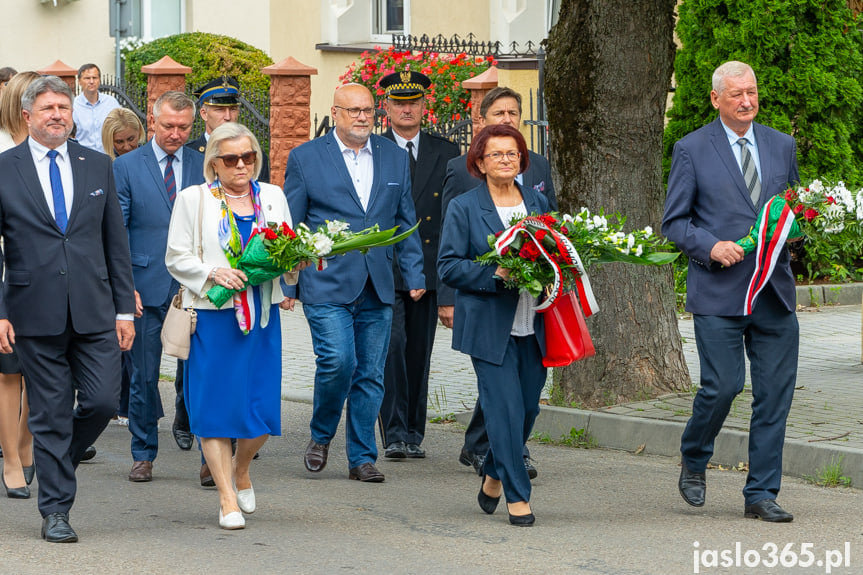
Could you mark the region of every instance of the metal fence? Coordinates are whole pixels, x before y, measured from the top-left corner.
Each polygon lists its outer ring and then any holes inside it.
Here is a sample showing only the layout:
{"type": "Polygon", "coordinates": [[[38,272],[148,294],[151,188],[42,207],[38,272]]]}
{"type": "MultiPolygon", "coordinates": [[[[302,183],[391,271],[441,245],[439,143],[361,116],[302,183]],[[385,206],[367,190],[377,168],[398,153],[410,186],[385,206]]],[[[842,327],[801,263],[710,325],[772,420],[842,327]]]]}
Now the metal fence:
{"type": "Polygon", "coordinates": [[[472,56],[483,56],[492,55],[496,57],[527,57],[536,56],[540,48],[538,44],[530,41],[522,45],[517,42],[504,44],[499,41],[479,41],[474,34],[470,33],[464,39],[455,34],[448,38],[440,34],[433,36],[393,35],[392,39],[393,49],[401,51],[413,51],[447,53],[465,53],[472,56]]]}
{"type": "Polygon", "coordinates": [[[146,129],[147,123],[147,110],[148,104],[147,91],[145,87],[140,87],[127,82],[123,78],[106,74],[101,77],[100,91],[109,93],[115,97],[123,107],[130,109],[136,114],[146,129]]]}

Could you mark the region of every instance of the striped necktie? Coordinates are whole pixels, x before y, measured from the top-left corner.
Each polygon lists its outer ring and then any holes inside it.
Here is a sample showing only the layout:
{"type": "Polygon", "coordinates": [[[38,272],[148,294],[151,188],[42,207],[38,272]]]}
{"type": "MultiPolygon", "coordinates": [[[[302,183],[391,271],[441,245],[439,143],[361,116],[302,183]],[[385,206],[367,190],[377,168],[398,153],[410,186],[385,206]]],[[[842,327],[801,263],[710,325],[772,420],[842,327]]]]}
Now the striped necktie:
{"type": "Polygon", "coordinates": [[[747,145],[749,141],[745,138],[740,138],[737,142],[741,149],[741,168],[743,175],[752,203],[757,206],[761,193],[761,186],[755,164],[749,151],[747,145]]]}
{"type": "Polygon", "coordinates": [[[173,204],[176,197],[176,185],[174,173],[172,166],[172,162],[176,157],[172,154],[166,155],[166,166],[164,174],[164,181],[170,202],[173,204]]]}
{"type": "Polygon", "coordinates": [[[55,216],[55,222],[63,233],[65,233],[68,221],[65,202],[65,198],[62,181],[58,164],[56,163],[56,159],[59,154],[56,150],[50,150],[47,154],[50,160],[49,169],[49,174],[52,192],[55,216]]]}

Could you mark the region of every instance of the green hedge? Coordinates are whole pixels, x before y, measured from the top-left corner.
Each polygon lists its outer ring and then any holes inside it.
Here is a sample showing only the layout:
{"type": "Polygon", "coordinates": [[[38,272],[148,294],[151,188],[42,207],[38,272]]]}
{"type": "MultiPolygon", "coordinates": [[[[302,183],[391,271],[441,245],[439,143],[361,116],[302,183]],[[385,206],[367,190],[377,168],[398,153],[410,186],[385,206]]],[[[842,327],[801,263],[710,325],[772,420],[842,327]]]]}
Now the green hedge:
{"type": "Polygon", "coordinates": [[[134,84],[146,86],[146,75],[141,72],[141,67],[155,62],[167,55],[179,63],[191,67],[192,71],[186,78],[187,84],[193,87],[197,87],[222,74],[236,77],[244,89],[269,89],[271,78],[261,73],[261,69],[273,63],[272,59],[263,51],[231,37],[199,32],[175,35],[155,40],[125,53],[125,67],[126,79],[134,84]]]}
{"type": "Polygon", "coordinates": [[[709,101],[712,71],[726,60],[740,60],[752,65],[758,79],[760,110],[757,121],[794,136],[797,142],[801,178],[804,182],[817,178],[835,181],[841,180],[854,187],[863,183],[863,18],[852,13],[846,0],[683,0],[679,7],[677,34],[682,45],[676,56],[675,73],[677,85],[664,136],[664,169],[667,177],[673,145],[680,138],[715,118],[716,113],[709,101]]]}

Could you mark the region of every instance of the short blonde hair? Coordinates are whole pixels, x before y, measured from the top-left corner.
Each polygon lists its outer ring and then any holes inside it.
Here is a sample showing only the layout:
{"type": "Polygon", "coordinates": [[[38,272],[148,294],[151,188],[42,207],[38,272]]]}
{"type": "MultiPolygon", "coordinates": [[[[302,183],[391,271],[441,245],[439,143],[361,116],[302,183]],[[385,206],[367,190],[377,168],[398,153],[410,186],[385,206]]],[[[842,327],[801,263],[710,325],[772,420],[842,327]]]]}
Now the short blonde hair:
{"type": "Polygon", "coordinates": [[[242,138],[248,138],[254,151],[256,152],[256,158],[254,167],[252,171],[252,178],[257,179],[262,166],[262,150],[255,136],[248,128],[240,124],[233,122],[227,122],[215,129],[210,135],[206,148],[204,156],[204,176],[208,184],[212,183],[217,179],[217,175],[214,166],[216,160],[220,153],[220,149],[222,142],[242,138]]]}
{"type": "Polygon", "coordinates": [[[26,71],[17,74],[11,78],[0,96],[0,128],[14,137],[27,134],[28,129],[23,117],[22,97],[25,90],[32,82],[41,77],[38,73],[31,71],[26,71]]]}
{"type": "Polygon", "coordinates": [[[115,160],[114,139],[115,134],[123,130],[131,129],[138,133],[138,145],[143,145],[146,141],[146,133],[140,120],[136,114],[129,109],[125,108],[116,108],[107,115],[103,124],[102,131],[102,138],[103,148],[106,154],[115,160]]]}

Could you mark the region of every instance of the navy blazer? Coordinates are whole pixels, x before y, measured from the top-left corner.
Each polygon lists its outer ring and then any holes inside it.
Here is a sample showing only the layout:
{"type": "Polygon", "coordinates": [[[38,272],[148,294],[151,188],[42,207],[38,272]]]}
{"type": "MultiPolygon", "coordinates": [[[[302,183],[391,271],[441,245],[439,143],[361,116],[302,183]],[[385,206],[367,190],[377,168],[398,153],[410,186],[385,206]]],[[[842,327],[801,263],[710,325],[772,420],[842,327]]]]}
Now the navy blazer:
{"type": "MultiPolygon", "coordinates": [[[[438,263],[438,272],[442,281],[455,290],[452,348],[497,365],[502,365],[518,302],[518,290],[505,288],[502,281],[494,278],[495,267],[477,264],[474,259],[490,250],[488,236],[505,229],[490,195],[487,185],[484,183],[472,190],[455,198],[450,204],[444,219],[438,263]]],[[[549,210],[546,198],[531,188],[520,187],[527,213],[545,213],[549,210]]],[[[534,327],[543,355],[545,348],[543,315],[539,313],[535,317],[534,327]]]]}
{"type": "MultiPolygon", "coordinates": [[[[689,257],[686,310],[696,315],[739,316],[744,314],[744,300],[755,266],[756,252],[749,253],[742,262],[726,268],[710,260],[710,251],[718,241],[735,241],[747,235],[755,222],[758,212],[768,200],[799,181],[795,142],[792,137],[761,124],[753,123],[760,161],[762,192],[757,206],[752,203],[740,168],[719,118],[682,138],[674,146],[661,232],[689,257]]],[[[769,284],[787,309],[792,312],[796,305],[794,279],[790,269],[790,257],[787,249],[783,249],[769,284]]]]}
{"type": "MultiPolygon", "coordinates": [[[[549,162],[544,156],[529,151],[529,166],[522,176],[522,186],[531,188],[546,198],[548,207],[546,211],[556,211],[558,207],[549,162]]],[[[442,200],[442,212],[445,217],[449,203],[456,197],[474,188],[483,182],[468,172],[466,163],[467,153],[448,161],[442,200]]],[[[443,285],[438,294],[438,306],[454,305],[454,291],[443,285]]]]}
{"type": "Polygon", "coordinates": [[[65,235],[57,226],[48,206],[26,139],[22,144],[0,155],[0,233],[5,237],[5,249],[0,261],[5,269],[5,285],[0,291],[0,318],[10,320],[18,336],[51,336],[63,333],[69,323],[77,333],[98,333],[115,329],[117,313],[132,314],[135,308],[128,244],[115,189],[110,158],[71,141],[67,143],[73,178],[73,200],[65,235]]]}
{"type": "MultiPolygon", "coordinates": [[[[437,259],[442,221],[442,200],[443,184],[448,161],[459,155],[459,147],[454,143],[436,134],[420,131],[418,153],[414,177],[411,184],[412,196],[420,226],[418,230],[421,239],[424,264],[423,271],[429,290],[437,290],[439,285],[437,273],[437,259]]],[[[396,264],[394,268],[395,289],[405,291],[404,282],[396,264]]],[[[395,141],[394,133],[389,129],[382,136],[395,141]]]]}
{"type": "MultiPolygon", "coordinates": [[[[313,231],[330,219],[348,222],[351,230],[358,232],[377,223],[383,231],[398,225],[400,231],[405,231],[417,223],[412,197],[408,158],[406,153],[393,142],[377,135],[370,135],[374,169],[373,180],[367,210],[363,209],[333,131],[328,134],[305,143],[291,151],[287,163],[284,190],[295,225],[303,221],[313,231]]],[[[309,268],[300,272],[297,297],[305,304],[345,304],[355,301],[370,278],[379,299],[386,304],[394,303],[393,258],[394,248],[398,253],[398,262],[407,290],[425,288],[420,237],[415,233],[394,246],[370,249],[365,255],[355,251],[328,259],[327,268],[321,271],[309,268]]],[[[285,293],[292,296],[296,293],[289,287],[285,293]]]]}
{"type": "MultiPolygon", "coordinates": [[[[172,207],[164,181],[163,173],[158,163],[150,140],[136,150],[118,157],[113,164],[118,193],[129,240],[135,285],[144,306],[157,307],[164,304],[170,294],[173,279],[167,270],[165,263],[168,231],[172,207]]],[[[183,150],[182,182],[178,183],[177,192],[190,186],[204,183],[203,155],[186,146],[183,150]]]]}

